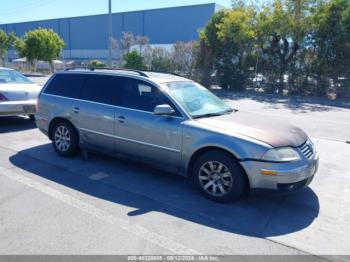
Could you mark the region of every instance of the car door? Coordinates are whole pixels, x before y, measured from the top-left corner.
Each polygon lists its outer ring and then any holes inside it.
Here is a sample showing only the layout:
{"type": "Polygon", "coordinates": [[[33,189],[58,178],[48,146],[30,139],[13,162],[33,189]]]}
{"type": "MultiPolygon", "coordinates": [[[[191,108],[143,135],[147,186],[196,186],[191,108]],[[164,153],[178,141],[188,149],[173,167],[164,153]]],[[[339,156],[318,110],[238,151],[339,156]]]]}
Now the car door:
{"type": "Polygon", "coordinates": [[[79,96],[79,98],[74,105],[73,109],[80,134],[80,141],[83,147],[93,150],[95,149],[99,151],[110,152],[114,152],[114,141],[115,127],[114,123],[115,119],[115,104],[118,99],[117,93],[119,81],[117,77],[109,75],[88,74],[82,87],[79,96]]]}
{"type": "Polygon", "coordinates": [[[168,104],[175,109],[174,105],[171,102],[157,87],[141,80],[124,78],[123,83],[123,87],[121,97],[121,105],[116,112],[116,148],[117,152],[131,156],[140,160],[164,167],[170,170],[177,170],[180,164],[181,159],[182,137],[182,128],[181,124],[185,119],[177,112],[171,116],[166,116],[154,115],[153,111],[156,105],[168,104]]]}

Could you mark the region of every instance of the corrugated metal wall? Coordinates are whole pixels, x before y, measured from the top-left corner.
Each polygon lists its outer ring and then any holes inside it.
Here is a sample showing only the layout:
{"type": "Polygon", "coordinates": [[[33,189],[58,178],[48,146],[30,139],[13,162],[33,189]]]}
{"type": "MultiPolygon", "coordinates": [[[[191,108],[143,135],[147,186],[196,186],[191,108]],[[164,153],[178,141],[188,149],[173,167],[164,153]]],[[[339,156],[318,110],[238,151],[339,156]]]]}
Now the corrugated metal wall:
{"type": "MultiPolygon", "coordinates": [[[[147,35],[150,39],[150,44],[172,44],[178,41],[189,41],[198,39],[198,30],[203,27],[217,10],[218,6],[214,4],[206,4],[202,5],[198,5],[140,11],[120,13],[113,14],[113,37],[119,39],[123,31],[130,31],[137,35],[147,35]]],[[[15,32],[17,36],[22,36],[25,32],[40,27],[47,28],[51,28],[59,34],[63,38],[66,43],[66,48],[64,54],[65,58],[83,58],[96,57],[103,58],[107,57],[108,39],[108,15],[96,15],[94,16],[78,17],[19,23],[0,25],[0,28],[8,32],[15,32]]]]}

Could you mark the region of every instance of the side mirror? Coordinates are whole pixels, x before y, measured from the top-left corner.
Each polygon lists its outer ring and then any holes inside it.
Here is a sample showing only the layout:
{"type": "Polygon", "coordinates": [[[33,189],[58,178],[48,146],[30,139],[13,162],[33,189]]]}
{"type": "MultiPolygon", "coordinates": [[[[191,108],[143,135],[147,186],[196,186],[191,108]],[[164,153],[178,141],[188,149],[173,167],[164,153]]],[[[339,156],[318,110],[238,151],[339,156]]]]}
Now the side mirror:
{"type": "Polygon", "coordinates": [[[163,104],[165,105],[159,105],[154,108],[154,115],[171,115],[176,112],[174,110],[170,105],[167,104],[163,104]]]}

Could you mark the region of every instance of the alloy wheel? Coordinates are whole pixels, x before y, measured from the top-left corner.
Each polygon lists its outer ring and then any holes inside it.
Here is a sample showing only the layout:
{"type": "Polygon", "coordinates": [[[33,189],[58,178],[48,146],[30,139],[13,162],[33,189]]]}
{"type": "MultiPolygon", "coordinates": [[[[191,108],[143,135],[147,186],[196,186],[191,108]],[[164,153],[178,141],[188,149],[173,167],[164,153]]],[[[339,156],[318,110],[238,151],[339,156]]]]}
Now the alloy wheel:
{"type": "Polygon", "coordinates": [[[68,129],[64,126],[59,126],[56,130],[54,136],[54,141],[56,146],[58,150],[62,152],[66,152],[69,148],[71,143],[71,137],[68,129]]]}
{"type": "Polygon", "coordinates": [[[202,187],[207,193],[211,195],[216,197],[220,197],[226,195],[231,190],[233,183],[233,177],[229,169],[223,164],[217,161],[209,161],[202,165],[199,171],[199,180],[202,187]]]}

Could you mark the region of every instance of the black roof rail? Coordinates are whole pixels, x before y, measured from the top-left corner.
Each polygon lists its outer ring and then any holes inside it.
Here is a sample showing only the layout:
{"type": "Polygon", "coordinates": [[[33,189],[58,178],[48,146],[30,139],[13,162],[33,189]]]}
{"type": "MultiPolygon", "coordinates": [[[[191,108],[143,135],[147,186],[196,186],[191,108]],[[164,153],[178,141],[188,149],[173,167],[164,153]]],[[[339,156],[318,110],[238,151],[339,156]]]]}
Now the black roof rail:
{"type": "Polygon", "coordinates": [[[176,76],[182,77],[184,76],[180,74],[175,72],[163,71],[157,71],[147,70],[143,70],[143,72],[156,73],[168,74],[176,76]]]}
{"type": "Polygon", "coordinates": [[[140,70],[128,69],[122,68],[104,67],[73,67],[65,69],[65,71],[78,70],[87,70],[91,71],[100,70],[105,70],[118,71],[133,72],[137,73],[141,76],[145,77],[149,77],[146,73],[140,70]]]}

